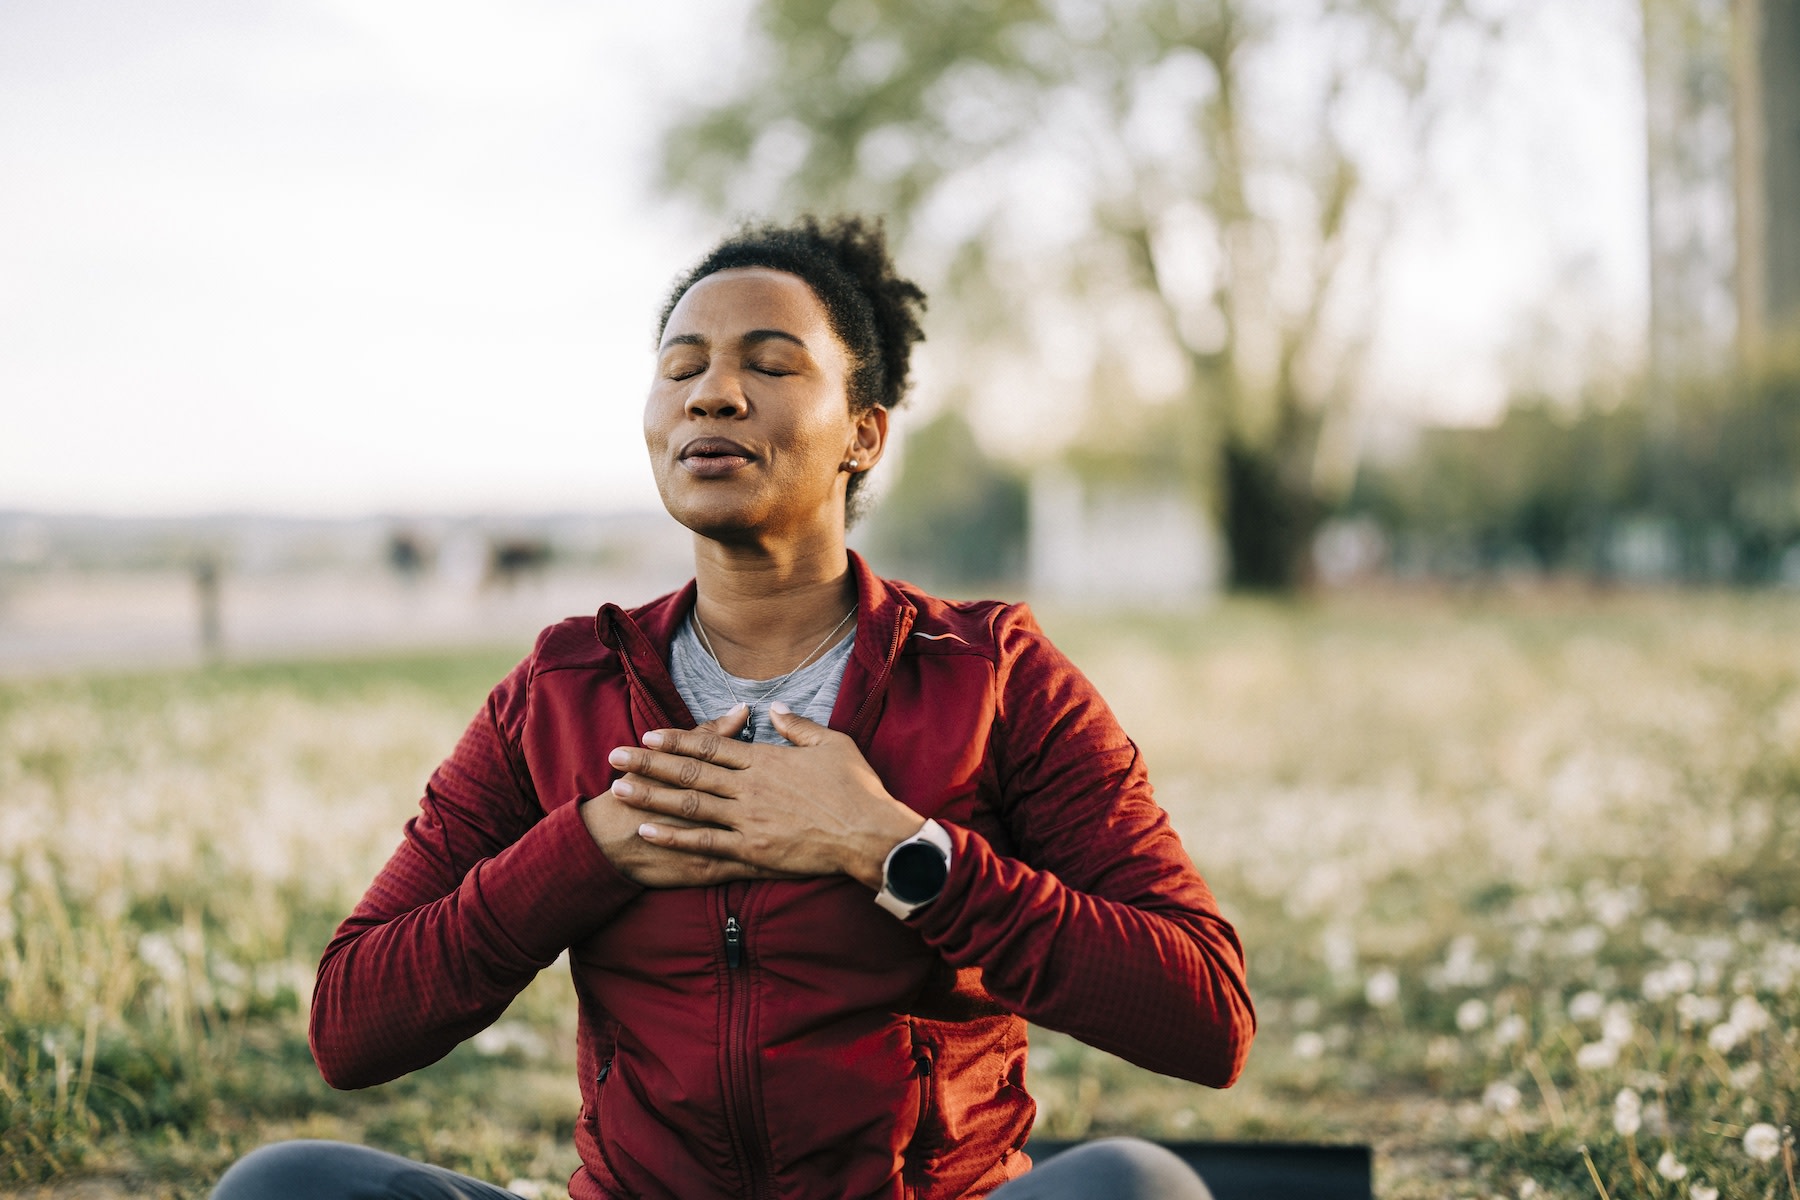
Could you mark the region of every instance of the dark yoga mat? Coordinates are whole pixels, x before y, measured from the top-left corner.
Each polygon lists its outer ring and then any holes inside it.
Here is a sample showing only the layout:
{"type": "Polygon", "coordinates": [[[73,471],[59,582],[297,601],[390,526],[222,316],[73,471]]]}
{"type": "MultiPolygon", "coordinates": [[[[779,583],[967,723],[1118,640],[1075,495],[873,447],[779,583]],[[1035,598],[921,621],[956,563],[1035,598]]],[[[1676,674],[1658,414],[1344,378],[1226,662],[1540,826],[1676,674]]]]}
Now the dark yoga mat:
{"type": "MultiPolygon", "coordinates": [[[[1245,1142],[1159,1141],[1200,1173],[1216,1200],[1373,1200],[1371,1153],[1368,1146],[1245,1142]]],[[[1036,1162],[1082,1143],[1033,1139],[1024,1148],[1036,1162]]]]}

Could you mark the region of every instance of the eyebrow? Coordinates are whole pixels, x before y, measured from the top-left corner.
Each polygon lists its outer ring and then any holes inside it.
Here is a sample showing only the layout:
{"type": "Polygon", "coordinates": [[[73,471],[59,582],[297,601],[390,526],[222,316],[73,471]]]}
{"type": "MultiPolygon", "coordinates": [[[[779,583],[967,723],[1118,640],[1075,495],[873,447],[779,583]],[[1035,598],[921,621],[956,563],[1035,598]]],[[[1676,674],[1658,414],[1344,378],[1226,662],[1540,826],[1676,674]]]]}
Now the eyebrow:
{"type": "MultiPolygon", "coordinates": [[[[741,341],[746,345],[754,345],[773,340],[785,341],[797,346],[804,350],[808,349],[804,341],[791,333],[776,329],[757,329],[748,332],[742,336],[741,341]]],[[[664,343],[663,349],[681,345],[707,346],[709,342],[705,336],[697,333],[675,335],[664,343]]]]}

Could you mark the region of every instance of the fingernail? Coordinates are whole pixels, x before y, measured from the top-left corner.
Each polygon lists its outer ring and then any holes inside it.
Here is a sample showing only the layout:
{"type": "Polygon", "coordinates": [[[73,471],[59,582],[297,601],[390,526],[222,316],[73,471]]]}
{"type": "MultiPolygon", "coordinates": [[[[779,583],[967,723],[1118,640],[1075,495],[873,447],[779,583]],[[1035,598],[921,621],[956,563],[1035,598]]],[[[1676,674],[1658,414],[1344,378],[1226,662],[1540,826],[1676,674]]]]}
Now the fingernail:
{"type": "Polygon", "coordinates": [[[791,708],[782,701],[776,701],[771,706],[771,711],[784,716],[791,715],[791,708]]]}
{"type": "Polygon", "coordinates": [[[627,797],[635,794],[635,786],[624,780],[618,780],[613,785],[613,791],[616,796],[627,797]]]}
{"type": "Polygon", "coordinates": [[[652,731],[643,736],[642,741],[644,745],[653,748],[660,747],[664,741],[664,735],[659,731],[652,731]]]}
{"type": "Polygon", "coordinates": [[[638,828],[638,832],[641,837],[647,839],[653,839],[661,836],[659,829],[655,825],[648,823],[643,823],[638,828]]]}
{"type": "Polygon", "coordinates": [[[748,704],[740,702],[733,706],[727,715],[730,716],[735,716],[748,712],[748,704]]]}

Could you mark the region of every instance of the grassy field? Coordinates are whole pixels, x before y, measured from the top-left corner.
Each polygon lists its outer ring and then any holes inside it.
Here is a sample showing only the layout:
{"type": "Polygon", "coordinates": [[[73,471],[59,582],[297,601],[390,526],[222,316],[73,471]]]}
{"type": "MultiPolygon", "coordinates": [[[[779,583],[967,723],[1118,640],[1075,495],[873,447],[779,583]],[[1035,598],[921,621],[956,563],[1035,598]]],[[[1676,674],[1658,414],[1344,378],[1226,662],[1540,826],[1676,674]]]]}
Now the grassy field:
{"type": "MultiPolygon", "coordinates": [[[[1045,613],[1047,627],[1097,681],[1145,749],[1162,798],[1247,944],[1263,1029],[1243,1083],[1222,1094],[1158,1078],[1050,1034],[1034,1040],[1032,1082],[1047,1133],[1373,1141],[1381,1196],[1600,1196],[1677,1197],[1797,1196],[1784,1132],[1800,1083],[1800,601],[1785,597],[1566,594],[1485,597],[1355,596],[1290,606],[1234,601],[1190,616],[1096,620],[1045,613]]],[[[393,845],[422,783],[512,655],[471,655],[0,683],[0,1192],[200,1196],[234,1155],[275,1136],[341,1136],[414,1154],[540,1195],[559,1195],[573,1160],[572,994],[565,976],[547,971],[496,1026],[427,1071],[367,1093],[332,1094],[311,1071],[303,1030],[313,966],[325,938],[393,845]]]]}

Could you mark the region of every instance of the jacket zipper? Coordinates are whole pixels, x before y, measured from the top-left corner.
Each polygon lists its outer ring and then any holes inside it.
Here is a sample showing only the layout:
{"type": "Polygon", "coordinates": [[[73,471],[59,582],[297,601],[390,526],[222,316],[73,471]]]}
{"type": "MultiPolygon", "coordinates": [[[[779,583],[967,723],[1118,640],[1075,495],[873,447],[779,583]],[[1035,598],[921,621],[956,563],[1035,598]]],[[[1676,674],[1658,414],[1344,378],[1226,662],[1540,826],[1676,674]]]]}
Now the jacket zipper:
{"type": "Polygon", "coordinates": [[[770,1194],[763,1149],[756,1134],[750,1077],[749,982],[738,974],[743,969],[744,927],[736,915],[728,912],[724,924],[724,946],[726,961],[727,1046],[726,1053],[729,1088],[728,1123],[746,1172],[749,1196],[760,1197],[770,1194]]]}
{"type": "MultiPolygon", "coordinates": [[[[770,1195],[762,1147],[754,1133],[754,1115],[751,1101],[749,1037],[749,999],[747,981],[740,982],[744,953],[744,928],[736,914],[727,911],[724,924],[724,946],[727,969],[724,987],[727,1016],[727,1041],[726,1050],[728,1094],[725,1114],[727,1127],[738,1157],[745,1165],[751,1197],[770,1195]]],[[[652,714],[664,728],[675,725],[642,678],[620,634],[619,654],[631,687],[643,696],[652,714]]],[[[721,891],[729,905],[729,886],[721,891]]]]}
{"type": "MultiPolygon", "coordinates": [[[[746,1170],[752,1198],[771,1195],[763,1149],[754,1132],[754,1113],[750,1081],[749,992],[747,981],[740,982],[737,973],[744,968],[744,925],[736,914],[727,912],[724,924],[724,947],[727,969],[725,985],[727,1012],[727,1071],[730,1094],[726,1121],[746,1170]]],[[[910,609],[903,611],[896,623],[882,667],[849,726],[851,737],[860,737],[863,724],[885,689],[914,616],[910,609]]],[[[631,686],[642,696],[662,726],[674,724],[642,678],[621,636],[618,652],[631,686]]],[[[928,1057],[921,1063],[925,1072],[931,1071],[928,1057]]],[[[924,1089],[930,1094],[929,1078],[924,1089]]]]}

